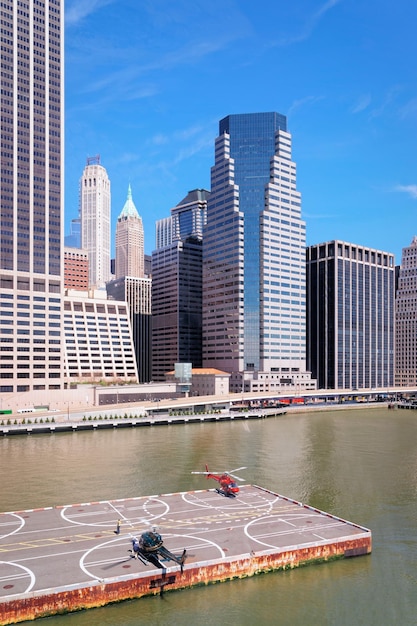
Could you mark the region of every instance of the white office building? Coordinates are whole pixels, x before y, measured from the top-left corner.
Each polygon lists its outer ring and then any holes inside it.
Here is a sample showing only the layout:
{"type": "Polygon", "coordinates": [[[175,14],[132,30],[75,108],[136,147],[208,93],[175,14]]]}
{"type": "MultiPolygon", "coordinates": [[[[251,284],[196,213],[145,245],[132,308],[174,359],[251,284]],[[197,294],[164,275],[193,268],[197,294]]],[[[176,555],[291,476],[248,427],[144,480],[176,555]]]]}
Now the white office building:
{"type": "Polygon", "coordinates": [[[89,288],[104,288],[106,283],[110,280],[110,246],[111,192],[109,179],[106,170],[100,163],[100,156],[88,158],[81,178],[79,191],[81,223],[81,247],[88,251],[89,265],[89,288]]]}
{"type": "Polygon", "coordinates": [[[101,381],[114,382],[125,381],[138,382],[138,375],[128,306],[126,302],[117,302],[106,299],[106,292],[100,291],[93,293],[69,290],[64,298],[65,373],[67,384],[79,382],[97,382],[101,381]]]}

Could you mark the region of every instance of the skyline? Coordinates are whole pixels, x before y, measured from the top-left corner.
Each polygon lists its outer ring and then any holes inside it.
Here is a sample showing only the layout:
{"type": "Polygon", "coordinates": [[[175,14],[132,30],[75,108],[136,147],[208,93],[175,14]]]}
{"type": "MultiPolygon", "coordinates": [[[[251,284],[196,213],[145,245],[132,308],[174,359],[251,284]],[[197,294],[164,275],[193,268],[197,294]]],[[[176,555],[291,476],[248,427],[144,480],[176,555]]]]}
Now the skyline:
{"type": "Polygon", "coordinates": [[[66,0],[66,147],[65,234],[69,234],[70,221],[78,215],[78,184],[87,158],[99,154],[111,181],[112,197],[111,238],[114,257],[115,223],[125,203],[130,183],[133,199],[144,225],[146,255],[155,248],[155,221],[162,218],[194,188],[210,188],[210,169],[214,163],[214,146],[219,120],[230,114],[273,111],[285,114],[293,141],[293,158],[297,165],[297,185],[302,195],[302,216],[307,224],[307,246],[337,239],[394,253],[396,265],[401,262],[401,249],[408,246],[417,231],[413,221],[417,205],[417,176],[412,158],[417,128],[417,71],[413,63],[417,46],[413,30],[417,9],[410,0],[400,0],[394,13],[390,4],[369,0],[365,6],[358,0],[299,1],[295,7],[266,2],[253,8],[249,1],[177,2],[172,7],[162,0],[138,3],[132,0],[66,0]]]}

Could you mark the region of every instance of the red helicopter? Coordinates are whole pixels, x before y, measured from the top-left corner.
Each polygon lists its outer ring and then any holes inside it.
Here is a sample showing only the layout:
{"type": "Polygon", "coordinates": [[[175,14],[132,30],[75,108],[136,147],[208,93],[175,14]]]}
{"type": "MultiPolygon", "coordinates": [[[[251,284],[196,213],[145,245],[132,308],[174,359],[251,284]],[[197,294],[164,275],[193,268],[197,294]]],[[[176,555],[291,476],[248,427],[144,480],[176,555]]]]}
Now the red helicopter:
{"type": "Polygon", "coordinates": [[[246,469],[246,467],[237,468],[231,472],[215,473],[210,472],[206,463],[206,472],[190,472],[193,474],[199,474],[206,475],[207,479],[213,479],[220,483],[220,487],[215,490],[220,494],[226,497],[236,497],[237,493],[239,492],[239,488],[235,480],[243,481],[244,479],[240,478],[232,473],[238,471],[246,469]]]}

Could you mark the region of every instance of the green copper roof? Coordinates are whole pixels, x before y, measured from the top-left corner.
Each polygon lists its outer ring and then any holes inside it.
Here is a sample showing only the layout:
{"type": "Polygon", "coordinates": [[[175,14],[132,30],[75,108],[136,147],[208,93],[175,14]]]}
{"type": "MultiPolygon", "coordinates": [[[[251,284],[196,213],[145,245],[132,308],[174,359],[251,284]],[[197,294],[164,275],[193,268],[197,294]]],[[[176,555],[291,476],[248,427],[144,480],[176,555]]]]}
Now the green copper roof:
{"type": "Polygon", "coordinates": [[[120,214],[118,219],[126,218],[131,217],[135,217],[139,218],[140,217],[133,201],[132,196],[131,187],[129,183],[127,198],[124,206],[120,214]]]}

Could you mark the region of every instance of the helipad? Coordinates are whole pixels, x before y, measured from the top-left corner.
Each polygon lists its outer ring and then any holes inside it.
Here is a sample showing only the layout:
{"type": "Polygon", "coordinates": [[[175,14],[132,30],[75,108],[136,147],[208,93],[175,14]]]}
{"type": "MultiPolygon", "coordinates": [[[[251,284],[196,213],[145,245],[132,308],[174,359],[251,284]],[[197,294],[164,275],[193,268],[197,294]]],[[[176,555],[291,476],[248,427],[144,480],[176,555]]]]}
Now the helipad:
{"type": "Polygon", "coordinates": [[[370,530],[254,485],[244,485],[236,498],[226,498],[211,490],[149,496],[122,500],[94,502],[0,514],[0,624],[10,624],[43,616],[100,606],[113,602],[174,589],[252,575],[256,573],[293,567],[307,563],[371,553],[372,542],[370,530]],[[154,527],[162,535],[165,546],[173,553],[180,553],[186,548],[187,556],[183,573],[175,562],[165,561],[163,570],[132,558],[130,551],[130,538],[154,527]],[[118,520],[120,520],[120,533],[116,534],[118,520]]]}

